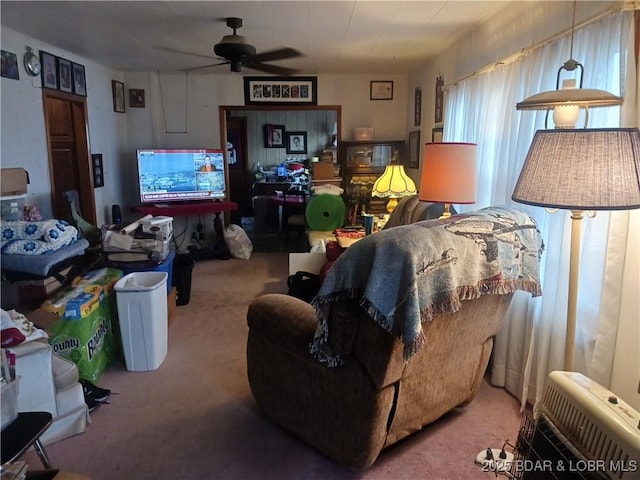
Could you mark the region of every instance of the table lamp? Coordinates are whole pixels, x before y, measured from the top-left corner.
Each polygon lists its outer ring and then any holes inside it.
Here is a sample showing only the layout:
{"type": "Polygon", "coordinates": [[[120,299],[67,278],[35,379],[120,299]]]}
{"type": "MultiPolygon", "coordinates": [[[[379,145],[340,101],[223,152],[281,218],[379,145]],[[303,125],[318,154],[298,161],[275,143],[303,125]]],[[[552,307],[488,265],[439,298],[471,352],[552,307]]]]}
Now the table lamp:
{"type": "Polygon", "coordinates": [[[564,369],[571,372],[574,367],[575,338],[577,311],[577,295],[582,217],[585,211],[608,210],[624,210],[640,208],[640,131],[636,128],[605,128],[601,129],[570,129],[538,130],[534,137],[512,196],[513,200],[520,203],[557,209],[570,210],[572,219],[568,298],[564,369]]]}
{"type": "Polygon", "coordinates": [[[414,182],[406,173],[403,165],[396,163],[393,161],[385,167],[385,171],[375,182],[372,188],[372,196],[384,198],[389,198],[386,208],[390,215],[398,204],[398,199],[402,197],[416,194],[416,187],[414,182]]]}
{"type": "Polygon", "coordinates": [[[447,218],[451,216],[450,209],[450,204],[468,204],[475,203],[476,187],[476,162],[477,144],[471,143],[451,143],[425,143],[424,150],[422,172],[419,196],[420,201],[436,202],[445,204],[445,210],[441,218],[447,218]]]}

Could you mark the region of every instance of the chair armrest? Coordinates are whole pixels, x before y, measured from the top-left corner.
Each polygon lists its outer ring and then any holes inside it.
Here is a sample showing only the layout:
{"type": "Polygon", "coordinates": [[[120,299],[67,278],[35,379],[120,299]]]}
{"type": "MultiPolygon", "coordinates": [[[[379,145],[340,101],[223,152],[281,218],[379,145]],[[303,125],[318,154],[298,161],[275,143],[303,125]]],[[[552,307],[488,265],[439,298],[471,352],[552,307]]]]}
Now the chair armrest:
{"type": "Polygon", "coordinates": [[[314,308],[309,304],[292,296],[281,294],[266,294],[256,298],[250,305],[247,314],[247,321],[251,334],[255,334],[288,350],[308,353],[308,347],[313,338],[317,324],[314,308]]]}

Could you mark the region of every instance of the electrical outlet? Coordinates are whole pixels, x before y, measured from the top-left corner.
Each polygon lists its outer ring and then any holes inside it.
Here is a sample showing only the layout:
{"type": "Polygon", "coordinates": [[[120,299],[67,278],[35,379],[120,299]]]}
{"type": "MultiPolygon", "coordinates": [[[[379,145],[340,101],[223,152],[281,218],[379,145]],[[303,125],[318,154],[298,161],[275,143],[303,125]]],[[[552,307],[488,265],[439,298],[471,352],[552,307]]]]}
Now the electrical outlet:
{"type": "Polygon", "coordinates": [[[510,471],[514,459],[514,455],[510,452],[506,452],[498,448],[490,448],[480,452],[476,457],[475,463],[481,465],[483,473],[484,472],[504,473],[510,471]],[[504,458],[499,457],[502,451],[503,453],[504,458]],[[489,456],[489,450],[491,453],[489,456]]]}

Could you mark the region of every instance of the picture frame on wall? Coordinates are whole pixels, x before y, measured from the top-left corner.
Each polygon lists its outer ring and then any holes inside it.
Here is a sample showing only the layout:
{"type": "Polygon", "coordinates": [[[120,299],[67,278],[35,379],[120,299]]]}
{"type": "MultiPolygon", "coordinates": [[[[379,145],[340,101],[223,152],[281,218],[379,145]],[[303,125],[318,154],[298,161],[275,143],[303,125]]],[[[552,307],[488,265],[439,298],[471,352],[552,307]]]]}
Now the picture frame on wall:
{"type": "Polygon", "coordinates": [[[58,65],[59,87],[60,91],[69,93],[73,93],[72,70],[72,63],[68,60],[62,58],[58,58],[58,65]]]}
{"type": "Polygon", "coordinates": [[[104,187],[104,177],[103,162],[103,158],[102,154],[91,154],[92,162],[92,167],[94,184],[94,188],[104,187]]]}
{"type": "Polygon", "coordinates": [[[1,50],[1,76],[9,79],[19,80],[19,71],[17,61],[17,54],[3,50],[1,50]]]}
{"type": "Polygon", "coordinates": [[[414,96],[414,126],[420,126],[421,122],[421,115],[422,97],[421,88],[416,86],[414,96]]]}
{"type": "Polygon", "coordinates": [[[307,154],[307,132],[286,132],[286,153],[297,154],[307,154]]]}
{"type": "Polygon", "coordinates": [[[125,113],[125,104],[124,83],[116,80],[112,80],[112,91],[113,107],[113,111],[119,113],[125,113]]]}
{"type": "Polygon", "coordinates": [[[264,124],[264,148],[285,148],[285,125],[264,124]]]}
{"type": "Polygon", "coordinates": [[[41,74],[42,82],[43,87],[51,89],[58,89],[58,85],[57,66],[56,57],[49,53],[44,51],[40,51],[41,70],[41,74]]]}
{"type": "Polygon", "coordinates": [[[408,168],[419,169],[420,149],[420,130],[409,132],[409,139],[408,146],[409,152],[407,164],[408,168]]]}
{"type": "Polygon", "coordinates": [[[370,81],[370,100],[393,100],[393,81],[370,81]]]}
{"type": "Polygon", "coordinates": [[[317,77],[244,77],[244,87],[245,105],[285,105],[289,104],[308,105],[317,105],[317,77]]]}
{"type": "Polygon", "coordinates": [[[73,85],[73,89],[75,94],[85,96],[87,95],[85,68],[84,66],[76,63],[72,63],[73,85]]]}
{"type": "Polygon", "coordinates": [[[434,119],[435,123],[442,123],[443,119],[443,114],[444,90],[444,80],[442,76],[438,76],[436,80],[435,91],[435,112],[434,119]]]}
{"type": "Polygon", "coordinates": [[[145,108],[145,93],[144,89],[129,89],[129,102],[131,108],[145,108]]]}

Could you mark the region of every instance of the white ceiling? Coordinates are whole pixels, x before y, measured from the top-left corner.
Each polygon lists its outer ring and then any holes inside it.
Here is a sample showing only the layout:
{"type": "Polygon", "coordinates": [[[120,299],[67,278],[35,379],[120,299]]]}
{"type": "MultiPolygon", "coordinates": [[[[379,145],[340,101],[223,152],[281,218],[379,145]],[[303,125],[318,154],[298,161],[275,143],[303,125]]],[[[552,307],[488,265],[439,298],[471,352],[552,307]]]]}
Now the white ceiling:
{"type": "MultiPolygon", "coordinates": [[[[237,33],[246,37],[259,53],[285,46],[304,52],[305,57],[272,62],[278,65],[294,68],[305,74],[340,73],[376,74],[385,73],[409,73],[422,66],[429,58],[442,51],[461,36],[505,7],[510,1],[375,1],[371,0],[327,1],[4,1],[0,3],[0,17],[2,25],[101,64],[123,71],[172,71],[212,64],[219,62],[213,53],[213,45],[232,31],[225,25],[225,17],[242,17],[244,25],[237,33]],[[168,48],[186,53],[168,52],[168,48]]],[[[229,65],[196,70],[208,73],[229,73],[229,65]]]]}

